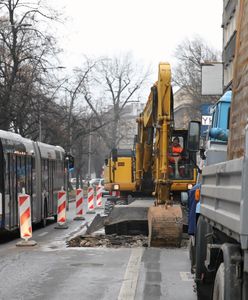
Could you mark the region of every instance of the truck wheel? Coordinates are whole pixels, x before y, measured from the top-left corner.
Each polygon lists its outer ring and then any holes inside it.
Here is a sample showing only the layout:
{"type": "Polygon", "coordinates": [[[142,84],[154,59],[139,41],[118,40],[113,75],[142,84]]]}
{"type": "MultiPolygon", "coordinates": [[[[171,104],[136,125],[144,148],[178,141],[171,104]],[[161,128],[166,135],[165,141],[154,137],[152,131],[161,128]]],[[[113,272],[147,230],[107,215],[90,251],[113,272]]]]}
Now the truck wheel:
{"type": "Polygon", "coordinates": [[[197,226],[196,239],[196,253],[196,261],[195,278],[197,290],[197,296],[199,300],[211,300],[212,298],[212,289],[213,285],[211,281],[211,276],[209,272],[207,270],[205,266],[206,253],[207,249],[207,240],[206,235],[211,232],[211,228],[209,224],[205,222],[203,218],[200,216],[198,220],[197,226]]]}
{"type": "Polygon", "coordinates": [[[191,273],[194,274],[195,272],[195,246],[194,237],[192,236],[190,236],[189,241],[189,258],[191,262],[191,273]]]}
{"type": "Polygon", "coordinates": [[[105,215],[109,215],[113,208],[115,204],[114,201],[113,201],[109,199],[108,199],[105,201],[104,212],[105,215]]]}
{"type": "Polygon", "coordinates": [[[224,300],[225,282],[225,276],[224,263],[221,263],[216,274],[214,286],[213,296],[213,300],[224,300]]]}

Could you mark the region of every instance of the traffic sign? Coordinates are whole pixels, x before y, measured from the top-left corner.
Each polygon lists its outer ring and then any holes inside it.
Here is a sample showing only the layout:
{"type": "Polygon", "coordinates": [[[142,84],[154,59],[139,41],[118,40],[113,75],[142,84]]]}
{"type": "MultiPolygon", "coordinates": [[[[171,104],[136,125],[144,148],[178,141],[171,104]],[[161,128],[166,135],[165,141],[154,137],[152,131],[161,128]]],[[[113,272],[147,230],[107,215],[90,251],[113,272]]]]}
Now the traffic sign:
{"type": "Polygon", "coordinates": [[[212,116],[208,115],[204,115],[203,117],[202,115],[202,125],[208,126],[211,125],[212,121],[212,116]]]}

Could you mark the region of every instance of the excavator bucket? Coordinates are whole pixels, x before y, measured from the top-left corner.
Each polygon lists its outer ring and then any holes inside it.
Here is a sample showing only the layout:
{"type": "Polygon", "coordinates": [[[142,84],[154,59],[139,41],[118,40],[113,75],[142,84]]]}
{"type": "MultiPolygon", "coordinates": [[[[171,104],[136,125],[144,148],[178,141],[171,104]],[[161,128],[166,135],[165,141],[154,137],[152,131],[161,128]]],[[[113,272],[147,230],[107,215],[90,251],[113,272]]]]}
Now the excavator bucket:
{"type": "Polygon", "coordinates": [[[104,222],[105,228],[105,234],[111,234],[115,233],[119,235],[135,235],[139,234],[148,235],[148,225],[147,218],[148,210],[153,204],[153,198],[148,198],[146,199],[142,199],[136,200],[128,205],[115,205],[113,209],[110,213],[106,218],[104,222]]]}
{"type": "Polygon", "coordinates": [[[183,220],[181,207],[178,205],[168,206],[162,205],[164,206],[154,206],[149,208],[148,212],[148,216],[149,236],[148,238],[149,246],[154,247],[180,247],[182,238],[183,226],[183,220]]]}

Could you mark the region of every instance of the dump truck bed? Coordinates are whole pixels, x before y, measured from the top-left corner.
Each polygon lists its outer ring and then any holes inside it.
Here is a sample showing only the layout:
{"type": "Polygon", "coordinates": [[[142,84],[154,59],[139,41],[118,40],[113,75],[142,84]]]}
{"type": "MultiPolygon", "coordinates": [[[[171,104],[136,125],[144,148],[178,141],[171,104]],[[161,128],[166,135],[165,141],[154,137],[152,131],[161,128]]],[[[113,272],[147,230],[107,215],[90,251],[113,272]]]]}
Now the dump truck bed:
{"type": "Polygon", "coordinates": [[[248,163],[247,159],[241,158],[205,167],[202,174],[201,201],[200,213],[211,223],[211,225],[225,233],[230,237],[235,239],[242,244],[243,249],[248,249],[248,222],[247,218],[248,210],[248,187],[245,183],[248,177],[248,163]]]}

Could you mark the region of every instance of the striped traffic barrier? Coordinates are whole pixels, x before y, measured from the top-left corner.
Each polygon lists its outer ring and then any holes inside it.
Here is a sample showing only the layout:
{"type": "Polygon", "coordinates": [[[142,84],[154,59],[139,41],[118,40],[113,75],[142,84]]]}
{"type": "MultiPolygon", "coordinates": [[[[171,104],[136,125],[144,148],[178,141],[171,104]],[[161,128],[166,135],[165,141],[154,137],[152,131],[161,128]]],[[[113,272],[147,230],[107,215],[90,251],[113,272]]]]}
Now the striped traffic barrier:
{"type": "Polygon", "coordinates": [[[66,229],[69,227],[66,224],[66,192],[63,190],[62,190],[58,192],[58,198],[57,215],[57,226],[54,228],[59,229],[66,229]]]}
{"type": "Polygon", "coordinates": [[[85,220],[85,218],[83,216],[83,201],[84,203],[83,194],[83,189],[79,188],[76,191],[76,218],[75,216],[74,220],[85,220]]]}
{"type": "Polygon", "coordinates": [[[37,244],[35,241],[28,240],[32,237],[32,230],[31,213],[31,209],[30,196],[24,193],[18,195],[19,218],[20,228],[20,235],[23,240],[17,243],[16,245],[19,246],[33,246],[37,244]]]}
{"type": "Polygon", "coordinates": [[[96,191],[96,208],[102,208],[102,186],[98,185],[100,186],[97,186],[96,191]]]}
{"type": "Polygon", "coordinates": [[[88,209],[87,214],[93,214],[95,213],[94,208],[94,189],[93,187],[89,187],[88,190],[88,209]]]}

